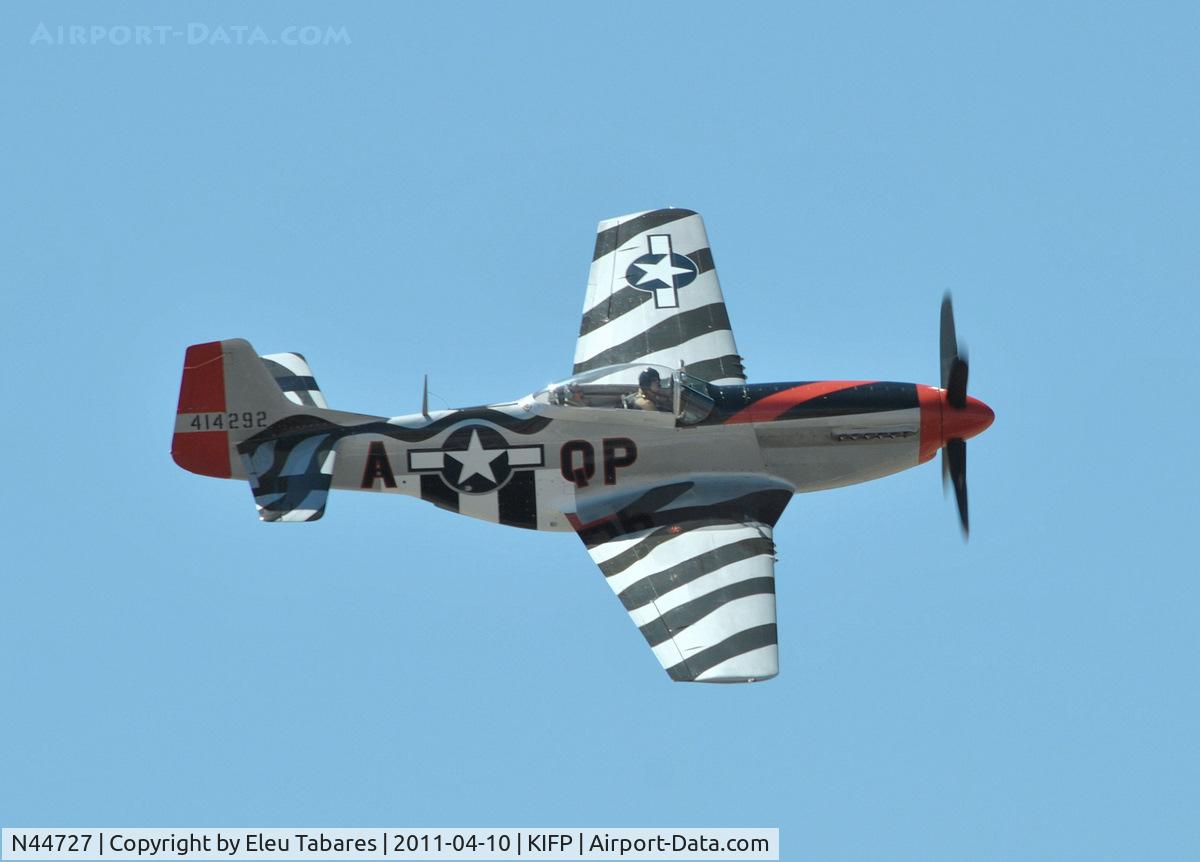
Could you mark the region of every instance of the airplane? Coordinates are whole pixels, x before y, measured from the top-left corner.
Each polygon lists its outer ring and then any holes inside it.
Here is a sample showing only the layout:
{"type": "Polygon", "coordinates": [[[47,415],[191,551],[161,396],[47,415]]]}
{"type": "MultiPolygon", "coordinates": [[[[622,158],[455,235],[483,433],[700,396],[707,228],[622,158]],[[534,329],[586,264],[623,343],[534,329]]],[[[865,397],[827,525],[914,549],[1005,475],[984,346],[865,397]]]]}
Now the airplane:
{"type": "Polygon", "coordinates": [[[691,210],[667,208],[621,216],[599,222],[571,376],[517,400],[469,408],[429,411],[427,382],[421,412],[390,418],[330,409],[304,356],[294,353],[259,355],[246,340],[234,339],[191,345],[186,352],[172,445],[173,460],[184,469],[207,476],[248,480],[261,520],[271,522],[313,521],[323,516],[329,489],[405,494],[461,514],[517,528],[575,532],[672,680],[731,683],[770,679],[778,673],[773,529],[793,495],[868,481],[923,464],[942,449],[943,486],[953,486],[964,538],[968,530],[965,442],[991,426],[994,411],[967,393],[968,360],[957,339],[949,293],[941,305],[940,386],[870,380],[747,383],[701,216],[691,210]]]}

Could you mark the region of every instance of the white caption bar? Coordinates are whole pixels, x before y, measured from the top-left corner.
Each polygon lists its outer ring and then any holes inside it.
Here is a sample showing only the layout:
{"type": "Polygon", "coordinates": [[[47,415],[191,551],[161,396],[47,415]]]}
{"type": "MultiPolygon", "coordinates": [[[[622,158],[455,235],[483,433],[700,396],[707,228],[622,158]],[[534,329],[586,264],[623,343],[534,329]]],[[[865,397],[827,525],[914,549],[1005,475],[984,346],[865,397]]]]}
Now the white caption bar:
{"type": "Polygon", "coordinates": [[[3,828],[1,860],[148,860],[152,859],[237,860],[497,860],[520,859],[543,860],[779,860],[779,828],[520,828],[388,828],[152,829],[120,827],[84,829],[54,828],[3,828]]]}

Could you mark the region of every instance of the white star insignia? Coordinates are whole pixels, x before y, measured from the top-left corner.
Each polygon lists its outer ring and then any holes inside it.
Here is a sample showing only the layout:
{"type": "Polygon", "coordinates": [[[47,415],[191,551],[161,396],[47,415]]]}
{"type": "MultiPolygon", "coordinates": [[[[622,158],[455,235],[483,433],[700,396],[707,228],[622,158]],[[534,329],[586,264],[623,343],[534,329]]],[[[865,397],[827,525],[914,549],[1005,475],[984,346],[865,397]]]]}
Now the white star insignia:
{"type": "Polygon", "coordinates": [[[478,475],[495,485],[496,479],[491,465],[504,451],[485,450],[479,439],[478,431],[473,429],[468,448],[462,451],[446,451],[446,455],[460,463],[462,468],[457,485],[464,486],[469,478],[478,475]]]}
{"type": "Polygon", "coordinates": [[[682,274],[691,272],[689,268],[673,266],[670,255],[662,255],[656,263],[649,264],[643,263],[634,264],[643,271],[642,277],[636,282],[636,286],[641,287],[647,286],[647,282],[656,280],[662,282],[669,287],[674,287],[673,277],[678,274],[682,274]]]}

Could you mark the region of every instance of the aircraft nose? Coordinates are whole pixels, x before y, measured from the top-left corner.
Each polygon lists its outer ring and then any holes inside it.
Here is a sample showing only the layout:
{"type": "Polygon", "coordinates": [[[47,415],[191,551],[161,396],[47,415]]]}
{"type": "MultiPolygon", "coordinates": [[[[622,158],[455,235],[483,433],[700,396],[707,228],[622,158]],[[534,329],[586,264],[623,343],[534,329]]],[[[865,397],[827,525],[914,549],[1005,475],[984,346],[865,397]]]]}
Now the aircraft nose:
{"type": "Polygon", "coordinates": [[[955,438],[968,439],[981,433],[993,424],[995,416],[991,408],[983,402],[968,395],[966,405],[960,409],[953,408],[948,403],[943,405],[942,416],[942,434],[944,441],[955,438]]]}

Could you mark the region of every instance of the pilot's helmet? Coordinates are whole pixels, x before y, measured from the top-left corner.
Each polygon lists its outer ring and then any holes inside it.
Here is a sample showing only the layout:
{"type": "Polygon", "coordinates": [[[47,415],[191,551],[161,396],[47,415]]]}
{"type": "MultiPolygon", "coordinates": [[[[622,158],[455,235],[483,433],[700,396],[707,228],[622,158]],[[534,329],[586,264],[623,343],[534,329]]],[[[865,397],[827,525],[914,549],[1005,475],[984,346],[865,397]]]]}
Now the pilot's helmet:
{"type": "Polygon", "coordinates": [[[660,381],[660,374],[653,368],[648,368],[640,373],[638,380],[639,387],[644,390],[648,390],[653,384],[660,381]]]}

